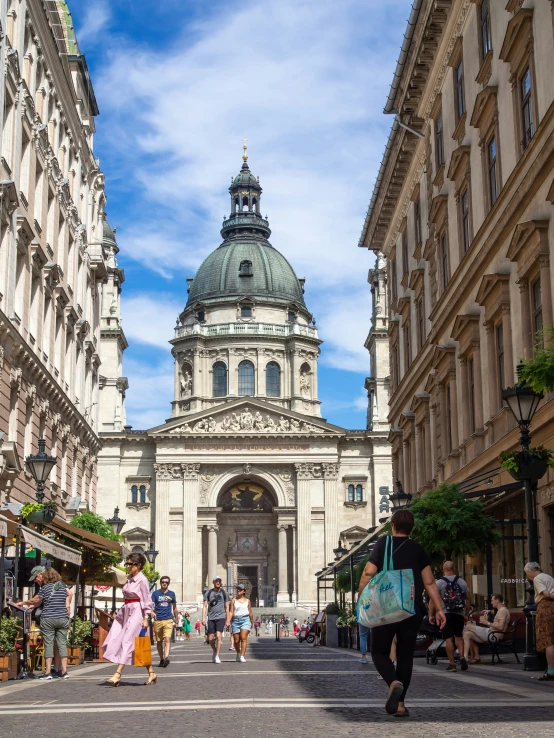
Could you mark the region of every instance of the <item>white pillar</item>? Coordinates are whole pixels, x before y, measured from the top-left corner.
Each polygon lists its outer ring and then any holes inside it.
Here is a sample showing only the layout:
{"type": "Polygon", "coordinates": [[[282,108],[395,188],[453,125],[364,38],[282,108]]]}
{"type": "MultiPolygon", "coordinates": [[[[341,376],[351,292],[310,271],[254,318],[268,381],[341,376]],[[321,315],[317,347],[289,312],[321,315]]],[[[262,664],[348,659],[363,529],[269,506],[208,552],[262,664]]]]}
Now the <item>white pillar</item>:
{"type": "Polygon", "coordinates": [[[219,529],[217,525],[210,525],[208,528],[208,587],[211,587],[213,577],[217,575],[217,533],[219,529]]]}
{"type": "Polygon", "coordinates": [[[158,555],[156,563],[158,572],[165,573],[169,573],[170,553],[169,519],[170,499],[170,485],[173,480],[179,480],[181,476],[181,469],[180,465],[170,464],[155,464],[156,478],[155,507],[155,545],[158,551],[158,555]]]}
{"type": "Polygon", "coordinates": [[[200,602],[203,596],[205,585],[203,578],[203,526],[198,524],[197,531],[197,550],[198,548],[197,565],[198,574],[197,581],[197,601],[200,602]]]}
{"type": "Polygon", "coordinates": [[[199,499],[199,472],[200,464],[182,464],[183,476],[183,517],[182,578],[183,584],[182,603],[192,604],[196,603],[197,587],[198,555],[197,545],[198,541],[197,522],[197,510],[199,499]]]}
{"type": "Polygon", "coordinates": [[[278,561],[279,565],[278,582],[277,605],[285,605],[290,603],[288,588],[288,569],[287,565],[288,561],[287,542],[287,525],[281,524],[278,527],[278,540],[279,544],[278,551],[278,561]]]}
{"type": "Polygon", "coordinates": [[[338,499],[337,485],[339,470],[339,463],[323,463],[324,480],[325,529],[325,562],[333,561],[334,557],[333,549],[337,547],[339,538],[338,499]]]}
{"type": "Polygon", "coordinates": [[[297,510],[298,532],[298,601],[302,603],[315,601],[315,577],[312,576],[315,571],[312,567],[311,556],[311,512],[310,481],[312,477],[311,465],[306,463],[296,464],[297,478],[297,510]]]}
{"type": "Polygon", "coordinates": [[[297,546],[297,528],[294,524],[291,526],[292,538],[292,555],[293,573],[292,584],[293,588],[292,597],[292,602],[295,606],[297,602],[297,557],[298,553],[297,546]]]}

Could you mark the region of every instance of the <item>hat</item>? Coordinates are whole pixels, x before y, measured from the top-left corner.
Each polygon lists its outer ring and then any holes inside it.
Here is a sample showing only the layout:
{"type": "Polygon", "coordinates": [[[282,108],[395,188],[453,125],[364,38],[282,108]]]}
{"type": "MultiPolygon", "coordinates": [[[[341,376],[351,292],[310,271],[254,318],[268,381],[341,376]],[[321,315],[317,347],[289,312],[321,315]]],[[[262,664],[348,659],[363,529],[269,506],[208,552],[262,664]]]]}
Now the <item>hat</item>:
{"type": "Polygon", "coordinates": [[[44,572],[46,568],[43,566],[38,565],[40,566],[36,566],[31,570],[29,582],[33,582],[36,577],[44,572]]]}
{"type": "Polygon", "coordinates": [[[243,584],[239,583],[238,585],[237,583],[237,590],[242,590],[246,591],[246,586],[243,584]]]}
{"type": "Polygon", "coordinates": [[[222,577],[218,575],[217,575],[213,577],[212,582],[214,582],[218,581],[218,580],[222,582],[222,577]]]}

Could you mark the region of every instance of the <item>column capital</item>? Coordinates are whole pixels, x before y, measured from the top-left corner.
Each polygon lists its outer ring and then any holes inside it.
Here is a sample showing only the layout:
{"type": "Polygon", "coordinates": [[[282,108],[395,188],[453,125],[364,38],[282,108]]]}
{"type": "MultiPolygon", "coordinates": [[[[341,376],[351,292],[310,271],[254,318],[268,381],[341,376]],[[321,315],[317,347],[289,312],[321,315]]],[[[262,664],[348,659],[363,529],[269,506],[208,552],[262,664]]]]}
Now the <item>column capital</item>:
{"type": "Polygon", "coordinates": [[[182,479],[183,474],[182,465],[170,463],[156,463],[154,467],[157,479],[162,480],[175,480],[182,479]]]}
{"type": "Polygon", "coordinates": [[[340,464],[335,462],[326,462],[321,465],[323,469],[324,478],[331,480],[338,480],[340,464]]]}
{"type": "Polygon", "coordinates": [[[200,463],[191,463],[187,464],[182,464],[181,468],[184,479],[198,479],[199,472],[200,468],[200,463]]]}
{"type": "Polygon", "coordinates": [[[324,473],[321,464],[305,463],[299,463],[295,464],[295,468],[297,475],[297,479],[309,479],[322,478],[324,473]]]}
{"type": "Polygon", "coordinates": [[[286,524],[281,523],[277,525],[277,528],[279,532],[286,532],[286,531],[289,526],[286,524]]]}
{"type": "Polygon", "coordinates": [[[217,525],[208,525],[207,527],[209,532],[215,532],[215,533],[219,532],[219,526],[217,525]]]}

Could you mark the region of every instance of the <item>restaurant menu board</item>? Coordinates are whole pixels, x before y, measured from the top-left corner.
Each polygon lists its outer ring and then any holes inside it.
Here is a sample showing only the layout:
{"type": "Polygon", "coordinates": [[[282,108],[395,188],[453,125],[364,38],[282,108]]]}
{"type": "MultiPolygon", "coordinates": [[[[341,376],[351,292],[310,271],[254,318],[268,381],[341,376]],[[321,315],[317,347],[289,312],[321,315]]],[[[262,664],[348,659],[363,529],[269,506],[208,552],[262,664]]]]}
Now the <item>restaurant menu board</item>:
{"type": "Polygon", "coordinates": [[[12,576],[6,573],[4,580],[4,587],[5,597],[6,601],[12,601],[14,594],[14,580],[12,576]]]}

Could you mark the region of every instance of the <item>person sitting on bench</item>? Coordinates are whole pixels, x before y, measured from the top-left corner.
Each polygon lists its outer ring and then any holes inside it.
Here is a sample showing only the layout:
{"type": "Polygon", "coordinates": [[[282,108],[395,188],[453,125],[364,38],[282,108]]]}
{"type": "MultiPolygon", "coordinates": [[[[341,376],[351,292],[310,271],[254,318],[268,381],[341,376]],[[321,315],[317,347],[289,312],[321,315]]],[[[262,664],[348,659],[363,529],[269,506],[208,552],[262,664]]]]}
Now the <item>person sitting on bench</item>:
{"type": "Polygon", "coordinates": [[[481,616],[478,623],[468,623],[464,631],[463,637],[464,643],[464,657],[467,660],[471,651],[471,659],[469,659],[469,664],[478,664],[480,660],[478,643],[489,643],[489,634],[493,632],[497,633],[497,638],[501,640],[510,620],[510,612],[504,605],[503,595],[496,594],[491,597],[492,608],[496,610],[496,614],[492,623],[489,623],[485,615],[481,616]]]}

